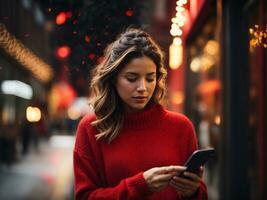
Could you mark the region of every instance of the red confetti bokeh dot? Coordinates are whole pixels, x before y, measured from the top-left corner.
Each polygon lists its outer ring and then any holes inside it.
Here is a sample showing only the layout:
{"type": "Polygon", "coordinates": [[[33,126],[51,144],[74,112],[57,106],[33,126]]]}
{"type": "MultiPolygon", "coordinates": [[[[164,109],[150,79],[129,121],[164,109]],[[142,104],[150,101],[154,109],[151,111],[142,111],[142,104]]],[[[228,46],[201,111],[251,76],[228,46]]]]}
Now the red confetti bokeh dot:
{"type": "Polygon", "coordinates": [[[88,44],[90,42],[90,38],[87,34],[85,37],[85,40],[88,44]]]}
{"type": "Polygon", "coordinates": [[[89,59],[93,60],[95,58],[95,54],[93,53],[91,53],[88,55],[89,59]]]}
{"type": "Polygon", "coordinates": [[[61,25],[65,23],[67,18],[67,16],[65,12],[60,12],[56,17],[56,23],[57,25],[61,25]]]}
{"type": "Polygon", "coordinates": [[[69,56],[71,50],[70,49],[67,45],[63,45],[65,46],[58,47],[56,51],[56,55],[60,58],[64,58],[63,59],[69,56]]]}
{"type": "Polygon", "coordinates": [[[125,14],[127,14],[125,15],[129,17],[133,16],[133,11],[129,10],[127,10],[125,14]]]}

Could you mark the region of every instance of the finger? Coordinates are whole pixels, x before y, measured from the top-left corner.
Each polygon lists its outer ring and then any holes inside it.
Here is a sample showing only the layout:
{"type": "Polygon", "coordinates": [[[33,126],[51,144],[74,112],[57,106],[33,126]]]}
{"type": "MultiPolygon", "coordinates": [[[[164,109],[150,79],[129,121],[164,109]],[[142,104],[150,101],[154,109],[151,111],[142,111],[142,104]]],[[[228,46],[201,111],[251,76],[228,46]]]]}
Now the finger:
{"type": "Polygon", "coordinates": [[[168,167],[164,167],[163,170],[165,170],[167,172],[175,172],[184,171],[186,168],[183,166],[166,166],[168,167]]]}
{"type": "Polygon", "coordinates": [[[156,181],[153,183],[152,190],[155,191],[159,191],[165,187],[165,186],[169,185],[169,181],[156,181]]]}
{"type": "Polygon", "coordinates": [[[196,191],[190,188],[185,188],[175,184],[176,183],[172,182],[171,181],[170,186],[174,187],[177,191],[183,194],[194,193],[192,192],[196,191]]]}
{"type": "Polygon", "coordinates": [[[167,181],[168,182],[169,181],[175,176],[176,172],[172,173],[166,174],[162,174],[158,175],[155,177],[155,181],[164,182],[162,181],[167,181]]]}
{"type": "Polygon", "coordinates": [[[185,190],[194,189],[195,187],[191,185],[189,185],[183,184],[179,182],[174,182],[176,181],[172,180],[170,182],[171,185],[175,185],[177,187],[181,188],[185,190]]]}
{"type": "Polygon", "coordinates": [[[193,181],[198,182],[200,182],[201,178],[198,174],[187,172],[186,173],[185,171],[184,176],[189,178],[193,181]]]}
{"type": "Polygon", "coordinates": [[[160,167],[156,168],[155,167],[156,171],[157,174],[168,173],[183,171],[186,169],[185,167],[181,166],[167,166],[165,167],[160,167]]]}
{"type": "Polygon", "coordinates": [[[181,185],[182,187],[191,188],[198,188],[199,186],[199,182],[197,182],[193,180],[188,179],[179,177],[173,177],[173,178],[172,180],[177,184],[181,185]]]}

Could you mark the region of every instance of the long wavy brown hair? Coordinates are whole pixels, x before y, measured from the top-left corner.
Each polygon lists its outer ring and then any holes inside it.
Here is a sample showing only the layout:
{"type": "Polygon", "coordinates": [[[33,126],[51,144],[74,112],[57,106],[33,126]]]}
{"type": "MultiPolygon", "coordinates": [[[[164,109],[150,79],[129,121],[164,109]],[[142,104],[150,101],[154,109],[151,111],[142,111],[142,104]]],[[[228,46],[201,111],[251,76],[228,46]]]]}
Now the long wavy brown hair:
{"type": "Polygon", "coordinates": [[[105,60],[95,68],[93,72],[90,88],[90,103],[93,107],[96,115],[96,120],[91,123],[95,126],[98,132],[96,135],[96,139],[106,139],[109,143],[116,138],[120,132],[124,119],[123,103],[118,94],[114,85],[117,74],[125,65],[135,58],[146,56],[153,60],[156,65],[156,87],[149,103],[154,102],[159,104],[165,93],[165,81],[167,73],[163,63],[163,54],[159,47],[153,40],[149,34],[142,30],[138,29],[129,29],[123,33],[112,43],[107,47],[104,53],[105,60]]]}

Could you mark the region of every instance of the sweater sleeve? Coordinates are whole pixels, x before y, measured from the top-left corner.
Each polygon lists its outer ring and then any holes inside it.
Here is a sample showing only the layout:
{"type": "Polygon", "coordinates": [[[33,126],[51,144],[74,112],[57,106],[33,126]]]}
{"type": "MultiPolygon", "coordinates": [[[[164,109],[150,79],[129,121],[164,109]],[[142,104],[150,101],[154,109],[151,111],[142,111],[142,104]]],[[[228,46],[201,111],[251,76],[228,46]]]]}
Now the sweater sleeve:
{"type": "MultiPolygon", "coordinates": [[[[194,128],[192,123],[188,118],[188,125],[189,125],[187,130],[188,130],[188,144],[189,149],[188,150],[190,156],[194,151],[198,149],[198,147],[197,140],[194,128]]],[[[207,189],[205,184],[201,179],[200,185],[196,193],[193,197],[189,198],[191,200],[191,199],[198,200],[204,200],[208,199],[207,189]]]]}
{"type": "Polygon", "coordinates": [[[126,178],[120,181],[116,186],[112,187],[107,187],[104,180],[103,175],[104,174],[103,170],[99,164],[99,157],[95,152],[96,144],[95,139],[90,138],[89,132],[93,130],[87,127],[91,125],[86,120],[82,120],[78,126],[76,140],[74,150],[74,157],[73,161],[74,167],[75,191],[75,199],[80,200],[106,199],[111,200],[122,200],[140,199],[148,193],[147,185],[143,176],[143,171],[131,177],[126,178]]]}

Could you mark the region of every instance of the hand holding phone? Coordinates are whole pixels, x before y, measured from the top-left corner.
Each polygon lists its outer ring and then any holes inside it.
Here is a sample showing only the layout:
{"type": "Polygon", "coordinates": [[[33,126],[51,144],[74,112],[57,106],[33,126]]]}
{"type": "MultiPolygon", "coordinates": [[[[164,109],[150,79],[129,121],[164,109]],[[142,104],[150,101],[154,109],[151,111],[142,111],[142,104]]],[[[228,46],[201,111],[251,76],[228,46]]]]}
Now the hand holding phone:
{"type": "Polygon", "coordinates": [[[202,166],[210,159],[215,155],[215,149],[213,148],[209,148],[207,149],[197,150],[193,152],[191,156],[189,158],[184,165],[186,168],[187,169],[178,174],[177,175],[177,176],[185,178],[189,178],[183,175],[184,172],[189,172],[197,174],[199,171],[200,166],[202,166]]]}

